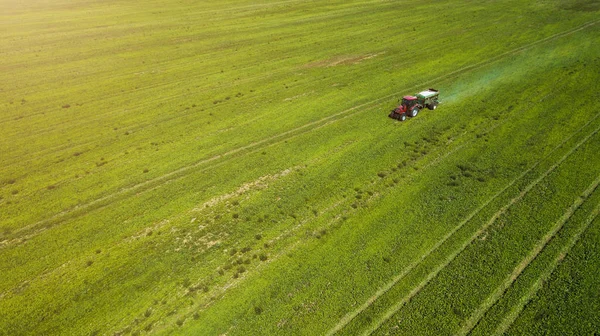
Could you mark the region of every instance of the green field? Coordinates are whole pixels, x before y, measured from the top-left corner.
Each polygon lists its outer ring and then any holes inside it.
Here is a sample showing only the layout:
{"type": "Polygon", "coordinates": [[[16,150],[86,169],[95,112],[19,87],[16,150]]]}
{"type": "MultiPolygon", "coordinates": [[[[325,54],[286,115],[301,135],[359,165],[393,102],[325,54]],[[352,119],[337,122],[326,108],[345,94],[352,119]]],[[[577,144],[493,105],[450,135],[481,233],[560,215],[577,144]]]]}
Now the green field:
{"type": "Polygon", "coordinates": [[[491,335],[600,334],[600,257],[600,2],[590,0],[415,1],[357,0],[171,1],[1,0],[0,9],[0,335],[491,335]],[[386,117],[401,97],[432,87],[440,90],[440,107],[403,122],[386,117]]]}

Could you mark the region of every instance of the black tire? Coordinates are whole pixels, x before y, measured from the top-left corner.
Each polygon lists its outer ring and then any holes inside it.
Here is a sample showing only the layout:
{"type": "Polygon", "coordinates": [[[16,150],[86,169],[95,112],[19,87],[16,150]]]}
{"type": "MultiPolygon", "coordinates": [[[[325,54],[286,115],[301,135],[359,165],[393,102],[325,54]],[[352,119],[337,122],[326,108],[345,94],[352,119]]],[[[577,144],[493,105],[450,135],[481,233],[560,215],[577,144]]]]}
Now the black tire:
{"type": "Polygon", "coordinates": [[[431,110],[435,110],[437,108],[438,102],[434,102],[430,104],[429,103],[428,108],[431,110]]]}
{"type": "Polygon", "coordinates": [[[400,121],[405,121],[406,119],[406,114],[404,113],[402,113],[399,118],[400,121]]]}
{"type": "Polygon", "coordinates": [[[419,111],[419,108],[416,107],[414,108],[410,111],[410,117],[416,117],[419,111]]]}

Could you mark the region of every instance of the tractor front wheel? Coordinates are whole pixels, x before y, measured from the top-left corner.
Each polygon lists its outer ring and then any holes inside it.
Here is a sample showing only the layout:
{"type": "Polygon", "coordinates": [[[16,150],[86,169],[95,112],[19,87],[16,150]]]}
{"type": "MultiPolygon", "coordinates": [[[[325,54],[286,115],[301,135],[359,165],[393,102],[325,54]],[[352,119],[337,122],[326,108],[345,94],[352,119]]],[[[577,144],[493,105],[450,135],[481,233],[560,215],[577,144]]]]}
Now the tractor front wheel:
{"type": "Polygon", "coordinates": [[[416,117],[419,111],[419,108],[415,107],[415,108],[411,110],[410,115],[412,117],[416,117]]]}
{"type": "Polygon", "coordinates": [[[406,114],[404,113],[402,113],[399,118],[399,120],[404,121],[406,120],[406,114]]]}

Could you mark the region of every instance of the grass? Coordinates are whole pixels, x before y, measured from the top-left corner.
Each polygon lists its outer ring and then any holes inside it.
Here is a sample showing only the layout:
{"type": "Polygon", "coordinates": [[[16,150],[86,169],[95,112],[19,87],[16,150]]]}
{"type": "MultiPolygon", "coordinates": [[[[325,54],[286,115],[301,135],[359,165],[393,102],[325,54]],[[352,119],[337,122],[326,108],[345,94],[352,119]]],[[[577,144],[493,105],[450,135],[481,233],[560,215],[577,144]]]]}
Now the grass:
{"type": "Polygon", "coordinates": [[[0,281],[0,334],[277,334],[454,333],[466,325],[473,334],[488,334],[506,323],[509,333],[576,332],[580,326],[563,322],[570,317],[588,322],[585,330],[594,330],[595,251],[597,220],[587,221],[598,200],[598,191],[584,192],[597,177],[600,116],[597,6],[591,1],[500,1],[496,2],[410,1],[399,8],[397,3],[376,1],[273,1],[261,2],[233,1],[114,3],[69,2],[0,4],[4,24],[0,97],[0,269],[7,270],[0,281]],[[430,87],[440,88],[441,106],[402,123],[385,117],[399,97],[430,87]],[[580,202],[556,232],[550,229],[574,202],[580,202]],[[545,242],[532,258],[527,257],[539,241],[545,242]],[[564,299],[566,290],[577,294],[564,299]]]}
{"type": "Polygon", "coordinates": [[[592,258],[586,257],[586,250],[597,243],[598,236],[598,222],[597,217],[588,230],[584,231],[581,241],[577,241],[573,248],[561,263],[556,271],[541,287],[540,291],[526,308],[519,316],[514,326],[508,330],[508,334],[518,334],[524,332],[532,334],[538,334],[551,327],[558,333],[569,332],[573,330],[584,333],[593,333],[598,329],[597,314],[598,303],[596,290],[598,286],[597,279],[591,275],[592,269],[598,263],[592,258]],[[557,309],[558,314],[550,314],[549,309],[557,309]],[[572,321],[578,321],[576,326],[572,321]]]}
{"type": "MultiPolygon", "coordinates": [[[[561,265],[566,256],[571,253],[571,250],[597,217],[600,208],[597,205],[590,213],[590,209],[585,209],[576,214],[571,221],[580,225],[568,225],[565,229],[566,234],[560,234],[554,237],[549,247],[542,256],[535,261],[537,265],[532,265],[530,274],[526,273],[517,280],[517,282],[505,296],[493,308],[478,325],[473,334],[492,333],[499,333],[506,332],[520,315],[525,306],[533,299],[535,295],[549,279],[559,265],[561,265]],[[582,213],[590,214],[584,221],[578,215],[582,213]],[[570,239],[566,243],[563,241],[570,239]]],[[[597,195],[595,200],[586,201],[588,207],[592,204],[597,203],[597,195]]],[[[593,309],[589,311],[593,316],[593,309]]]]}
{"type": "MultiPolygon", "coordinates": [[[[485,216],[481,219],[485,224],[472,234],[468,240],[452,252],[443,250],[453,245],[453,240],[461,239],[462,231],[469,232],[469,227],[482,224],[478,223],[478,219],[490,204],[494,204],[503,193],[511,187],[513,183],[518,181],[529,174],[530,169],[512,182],[499,193],[495,195],[481,207],[471,214],[457,227],[446,236],[444,240],[420,260],[427,266],[418,268],[411,274],[403,273],[401,277],[396,278],[394,282],[386,287],[383,298],[376,297],[377,301],[361,309],[362,317],[369,321],[366,323],[358,319],[346,328],[347,333],[356,333],[355,328],[363,328],[365,324],[370,324],[372,319],[370,315],[376,315],[378,310],[385,311],[385,319],[379,321],[375,328],[381,327],[381,323],[388,321],[386,320],[399,319],[391,315],[397,313],[401,309],[407,309],[404,311],[411,311],[410,308],[404,308],[405,304],[412,303],[413,298],[418,295],[423,288],[427,288],[430,282],[438,277],[441,271],[443,271],[454,263],[456,257],[461,257],[469,252],[466,249],[472,245],[476,238],[487,242],[489,227],[495,224],[502,216],[525,196],[546,176],[551,173],[557,168],[559,163],[569,157],[573,153],[573,149],[564,155],[539,177],[523,188],[521,192],[517,196],[513,198],[496,212],[487,216],[492,217],[488,220],[485,216]],[[401,294],[413,285],[409,281],[418,281],[419,277],[425,277],[409,294],[401,294]],[[427,263],[434,262],[438,262],[436,258],[436,254],[440,255],[439,259],[446,259],[440,266],[427,265],[427,263]],[[395,297],[406,295],[399,303],[395,303],[395,297]],[[427,272],[431,268],[435,269],[427,275],[422,271],[427,272]],[[387,305],[394,305],[390,310],[387,305]],[[416,280],[411,279],[412,276],[416,276],[416,280]],[[398,283],[401,279],[403,282],[398,283]],[[434,257],[429,258],[430,255],[434,257]]],[[[455,277],[456,274],[465,274],[464,270],[453,271],[449,270],[450,277],[455,277]]],[[[443,279],[442,284],[451,288],[452,279],[443,279]]],[[[471,267],[482,262],[479,261],[475,262],[471,260],[465,263],[471,267]]],[[[573,148],[578,148],[584,143],[590,139],[586,137],[573,148]]],[[[409,326],[410,333],[418,331],[414,324],[409,326]]],[[[439,322],[447,328],[453,324],[442,322],[439,322]]],[[[482,253],[480,251],[473,254],[479,259],[482,253]]],[[[463,292],[462,285],[454,284],[463,292]]],[[[480,267],[489,268],[489,264],[485,264],[480,267]]],[[[411,273],[414,266],[412,265],[408,269],[411,273]]],[[[498,253],[495,249],[492,253],[498,253]]],[[[396,324],[395,329],[400,328],[396,324]]],[[[463,276],[460,281],[464,281],[463,276]]],[[[419,324],[425,324],[420,321],[419,324]]],[[[439,292],[435,294],[439,296],[439,292]]]]}

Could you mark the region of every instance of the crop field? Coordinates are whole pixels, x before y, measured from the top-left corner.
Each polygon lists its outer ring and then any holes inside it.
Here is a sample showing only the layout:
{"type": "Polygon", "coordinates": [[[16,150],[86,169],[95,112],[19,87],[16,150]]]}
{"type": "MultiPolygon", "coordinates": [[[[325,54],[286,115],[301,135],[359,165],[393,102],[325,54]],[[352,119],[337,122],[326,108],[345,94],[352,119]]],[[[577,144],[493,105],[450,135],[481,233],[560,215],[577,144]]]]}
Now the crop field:
{"type": "Polygon", "coordinates": [[[178,1],[0,0],[0,335],[556,335],[600,333],[600,59],[600,2],[590,0],[402,0],[228,0],[178,1]],[[387,117],[400,98],[431,87],[440,90],[440,106],[402,122],[387,117]]]}

